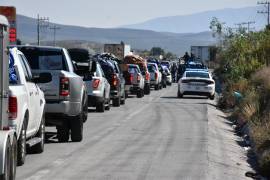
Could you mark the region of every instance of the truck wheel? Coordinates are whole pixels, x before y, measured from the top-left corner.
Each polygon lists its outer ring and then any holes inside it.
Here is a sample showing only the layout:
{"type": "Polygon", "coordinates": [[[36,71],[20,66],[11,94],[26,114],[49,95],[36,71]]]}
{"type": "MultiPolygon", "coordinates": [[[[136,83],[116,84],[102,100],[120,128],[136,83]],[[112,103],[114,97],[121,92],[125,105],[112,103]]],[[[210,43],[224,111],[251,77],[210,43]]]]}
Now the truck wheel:
{"type": "Polygon", "coordinates": [[[24,118],[20,135],[18,142],[17,157],[17,164],[18,166],[22,166],[25,162],[26,152],[26,118],[24,118]]]}
{"type": "Polygon", "coordinates": [[[16,172],[17,160],[17,139],[15,135],[13,138],[13,140],[11,148],[11,154],[10,159],[11,157],[10,162],[11,162],[10,167],[10,180],[15,180],[16,176],[16,172]]]}
{"type": "Polygon", "coordinates": [[[149,95],[151,90],[150,89],[150,85],[146,85],[145,90],[144,88],[144,93],[145,95],[149,95]]]}
{"type": "Polygon", "coordinates": [[[106,105],[105,110],[110,110],[110,101],[111,103],[110,97],[107,101],[107,104],[106,102],[107,106],[106,105]]]}
{"type": "Polygon", "coordinates": [[[78,115],[80,116],[77,116],[77,118],[74,118],[70,120],[71,134],[71,138],[72,142],[78,142],[82,141],[83,137],[83,128],[82,115],[78,115]]]}
{"type": "Polygon", "coordinates": [[[44,114],[43,114],[40,126],[38,131],[36,135],[36,137],[41,139],[41,141],[39,143],[35,145],[30,149],[31,153],[42,153],[44,151],[45,137],[45,119],[44,114]]]}
{"type": "Polygon", "coordinates": [[[178,89],[177,97],[180,98],[184,97],[183,96],[183,93],[182,95],[178,89]]]}
{"type": "Polygon", "coordinates": [[[209,98],[210,100],[214,100],[215,99],[215,95],[210,95],[209,98]]]}
{"type": "Polygon", "coordinates": [[[115,107],[119,107],[120,105],[120,103],[121,97],[120,97],[113,99],[113,106],[115,107]]]}
{"type": "Polygon", "coordinates": [[[88,98],[87,95],[84,99],[83,112],[83,122],[86,122],[88,117],[88,98]]]}
{"type": "Polygon", "coordinates": [[[105,102],[103,102],[106,100],[104,100],[101,102],[97,103],[96,107],[96,111],[99,112],[104,112],[105,110],[105,102]]]}
{"type": "Polygon", "coordinates": [[[120,103],[122,104],[120,105],[124,105],[125,103],[125,98],[126,100],[125,93],[123,93],[123,96],[120,103]]]}
{"type": "Polygon", "coordinates": [[[58,126],[57,129],[57,137],[59,142],[68,142],[69,138],[69,129],[68,122],[66,121],[64,121],[62,126],[58,126]]]}
{"type": "Polygon", "coordinates": [[[155,90],[159,90],[159,84],[157,85],[155,85],[155,90]]]}
{"type": "Polygon", "coordinates": [[[3,180],[10,180],[11,178],[11,168],[10,170],[11,166],[11,145],[10,140],[8,137],[5,151],[5,156],[6,154],[4,161],[4,173],[5,174],[1,175],[0,179],[3,180]]]}
{"type": "Polygon", "coordinates": [[[137,93],[137,98],[142,98],[143,96],[143,90],[138,90],[137,93]]]}

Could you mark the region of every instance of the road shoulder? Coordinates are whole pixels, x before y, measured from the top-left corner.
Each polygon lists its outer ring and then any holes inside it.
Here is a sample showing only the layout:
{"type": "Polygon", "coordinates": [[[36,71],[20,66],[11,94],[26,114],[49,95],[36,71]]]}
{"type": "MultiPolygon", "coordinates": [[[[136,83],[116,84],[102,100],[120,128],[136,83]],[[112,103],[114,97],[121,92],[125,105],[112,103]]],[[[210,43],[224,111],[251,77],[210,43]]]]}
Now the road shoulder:
{"type": "Polygon", "coordinates": [[[253,170],[250,166],[247,161],[247,157],[246,152],[243,147],[239,146],[243,140],[240,137],[236,136],[232,127],[230,121],[228,121],[227,116],[221,111],[216,108],[214,102],[209,100],[207,103],[208,127],[208,179],[228,179],[232,180],[233,179],[237,180],[242,179],[250,179],[245,176],[245,172],[253,170]]]}

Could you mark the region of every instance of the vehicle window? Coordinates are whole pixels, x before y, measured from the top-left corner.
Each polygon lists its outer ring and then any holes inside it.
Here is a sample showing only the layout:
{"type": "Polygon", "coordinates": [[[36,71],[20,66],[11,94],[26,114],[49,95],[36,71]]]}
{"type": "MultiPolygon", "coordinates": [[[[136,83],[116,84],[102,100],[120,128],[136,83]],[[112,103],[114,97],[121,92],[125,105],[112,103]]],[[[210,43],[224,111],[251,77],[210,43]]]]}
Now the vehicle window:
{"type": "Polygon", "coordinates": [[[156,70],[155,66],[153,65],[148,65],[148,71],[151,72],[155,72],[156,70]]]}
{"type": "Polygon", "coordinates": [[[101,68],[97,63],[96,76],[98,77],[102,77],[101,68]]]}
{"type": "Polygon", "coordinates": [[[20,55],[22,58],[24,64],[28,73],[30,79],[32,79],[33,76],[32,75],[31,69],[29,64],[28,61],[24,55],[20,55]]]}
{"type": "Polygon", "coordinates": [[[21,55],[18,56],[20,62],[22,66],[22,70],[23,69],[26,81],[30,82],[29,81],[31,80],[28,73],[24,63],[21,55]]]}
{"type": "Polygon", "coordinates": [[[21,48],[20,50],[22,51],[28,60],[29,63],[32,69],[49,70],[67,70],[64,58],[62,52],[63,51],[57,50],[44,49],[28,48],[21,48]]]}
{"type": "Polygon", "coordinates": [[[128,70],[129,73],[133,74],[138,73],[137,69],[134,67],[129,67],[128,70]]]}
{"type": "Polygon", "coordinates": [[[208,73],[200,72],[186,72],[186,77],[192,77],[205,78],[209,78],[209,74],[208,73]]]}

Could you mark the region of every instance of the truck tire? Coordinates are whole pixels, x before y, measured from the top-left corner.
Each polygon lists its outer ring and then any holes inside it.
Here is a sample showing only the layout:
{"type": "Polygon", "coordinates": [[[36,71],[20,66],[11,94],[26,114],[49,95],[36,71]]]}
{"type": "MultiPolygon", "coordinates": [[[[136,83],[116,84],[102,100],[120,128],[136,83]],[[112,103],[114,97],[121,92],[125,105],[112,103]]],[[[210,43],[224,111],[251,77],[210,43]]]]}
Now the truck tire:
{"type": "Polygon", "coordinates": [[[86,122],[88,117],[88,97],[89,96],[85,95],[83,106],[83,122],[86,122]]]}
{"type": "Polygon", "coordinates": [[[23,122],[22,127],[19,138],[17,148],[18,146],[17,151],[17,164],[18,166],[22,166],[25,162],[26,152],[26,117],[25,117],[23,122]]]}
{"type": "Polygon", "coordinates": [[[11,168],[10,170],[11,166],[11,145],[9,137],[7,140],[7,143],[5,151],[6,156],[4,158],[4,173],[5,174],[1,175],[0,180],[10,180],[11,178],[11,168]]]}
{"type": "Polygon", "coordinates": [[[121,98],[122,97],[117,97],[119,98],[114,98],[113,101],[113,106],[115,107],[119,107],[121,103],[120,104],[121,98]]]}
{"type": "Polygon", "coordinates": [[[143,89],[142,91],[141,89],[137,91],[137,98],[142,98],[143,96],[143,89]]]}
{"type": "Polygon", "coordinates": [[[183,98],[183,93],[182,95],[178,89],[177,97],[179,98],[183,98]]]}
{"type": "Polygon", "coordinates": [[[123,96],[120,102],[122,106],[123,105],[125,104],[125,98],[126,100],[125,93],[123,93],[123,96]]]}
{"type": "Polygon", "coordinates": [[[11,160],[10,169],[10,180],[15,180],[16,176],[16,172],[17,160],[17,140],[16,136],[13,136],[13,139],[11,149],[11,155],[10,159],[11,157],[10,162],[11,160]]]}
{"type": "Polygon", "coordinates": [[[106,104],[108,105],[105,106],[105,110],[108,110],[109,112],[110,108],[110,102],[111,102],[110,98],[108,99],[106,104]]]}
{"type": "Polygon", "coordinates": [[[151,91],[150,89],[150,85],[146,85],[144,89],[144,93],[145,95],[149,95],[151,91]]]}
{"type": "Polygon", "coordinates": [[[70,120],[71,136],[72,143],[73,142],[78,142],[82,141],[83,137],[83,126],[82,115],[81,115],[77,116],[77,117],[70,120]]]}
{"type": "Polygon", "coordinates": [[[66,121],[64,121],[62,126],[57,126],[57,137],[59,142],[68,142],[69,138],[69,129],[68,122],[66,121]]]}
{"type": "Polygon", "coordinates": [[[157,85],[155,85],[155,89],[156,91],[159,90],[159,84],[157,85]]]}
{"type": "Polygon", "coordinates": [[[39,129],[36,135],[36,137],[41,139],[41,141],[32,147],[30,148],[30,152],[33,153],[42,153],[44,151],[45,137],[45,118],[43,113],[42,119],[40,124],[39,129]]]}
{"type": "Polygon", "coordinates": [[[104,100],[101,102],[97,103],[96,107],[96,111],[99,112],[104,112],[105,110],[105,102],[103,102],[106,100],[104,100]]]}
{"type": "Polygon", "coordinates": [[[210,100],[214,100],[215,99],[215,95],[210,95],[209,98],[210,100]]]}

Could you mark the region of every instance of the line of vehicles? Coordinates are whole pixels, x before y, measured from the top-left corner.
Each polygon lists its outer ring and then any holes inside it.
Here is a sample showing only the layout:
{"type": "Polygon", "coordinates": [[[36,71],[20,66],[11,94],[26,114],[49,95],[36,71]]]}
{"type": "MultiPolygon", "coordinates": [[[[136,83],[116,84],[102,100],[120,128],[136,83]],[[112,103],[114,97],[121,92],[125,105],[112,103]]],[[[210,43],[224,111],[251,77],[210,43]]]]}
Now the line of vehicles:
{"type": "Polygon", "coordinates": [[[16,165],[24,165],[27,152],[36,153],[41,153],[44,151],[45,137],[45,126],[52,126],[57,128],[57,137],[59,142],[80,142],[83,138],[83,125],[87,120],[89,107],[94,107],[98,113],[106,110],[110,110],[111,106],[118,107],[125,104],[127,97],[131,95],[135,95],[140,98],[151,93],[151,87],[158,90],[172,84],[169,66],[163,66],[155,60],[147,60],[135,55],[129,55],[120,60],[114,55],[107,53],[91,56],[87,50],[75,48],[71,49],[67,49],[59,47],[52,47],[25,45],[8,45],[8,22],[4,16],[0,16],[0,32],[1,68],[1,112],[2,116],[0,126],[0,163],[0,168],[1,174],[0,179],[11,180],[15,179],[16,169],[16,165]]]}

